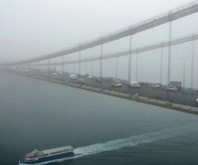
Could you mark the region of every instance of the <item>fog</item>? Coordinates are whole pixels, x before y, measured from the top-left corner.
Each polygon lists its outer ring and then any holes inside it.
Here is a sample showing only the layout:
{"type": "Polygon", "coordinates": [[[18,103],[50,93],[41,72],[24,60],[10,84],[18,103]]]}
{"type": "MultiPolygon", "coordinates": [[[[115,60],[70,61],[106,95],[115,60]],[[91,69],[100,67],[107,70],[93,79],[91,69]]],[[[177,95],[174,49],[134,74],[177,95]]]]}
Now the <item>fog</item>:
{"type": "MultiPolygon", "coordinates": [[[[0,0],[0,59],[0,63],[9,62],[13,62],[41,56],[74,46],[79,44],[105,35],[122,29],[139,22],[166,12],[170,10],[181,6],[192,1],[186,0],[107,0],[86,0],[82,1],[78,0],[60,0],[56,1],[48,0],[28,0],[30,1],[22,0],[18,1],[6,0],[0,0]]],[[[161,50],[157,49],[150,51],[138,54],[138,81],[151,82],[160,82],[160,58],[161,50]]],[[[183,81],[183,62],[181,58],[187,58],[186,63],[186,86],[190,87],[191,69],[192,42],[188,42],[172,47],[171,80],[183,81]]],[[[137,49],[145,46],[168,41],[168,24],[167,24],[133,35],[132,49],[137,49]]],[[[173,27],[172,40],[193,34],[197,34],[198,24],[198,14],[196,13],[173,22],[173,27]]],[[[129,50],[129,36],[103,45],[103,50],[104,56],[108,54],[126,50],[129,50]]],[[[127,79],[128,75],[128,56],[118,57],[118,78],[127,79]]],[[[104,76],[115,77],[116,58],[103,60],[103,72],[104,76]]],[[[81,52],[82,58],[85,58],[100,55],[100,46],[88,49],[81,52]]],[[[168,49],[163,47],[163,84],[167,83],[167,59],[168,49]]],[[[132,79],[136,79],[136,62],[137,54],[132,54],[132,79]]],[[[92,69],[92,63],[87,63],[83,63],[81,67],[83,73],[91,73],[92,69]]],[[[194,88],[198,88],[198,65],[194,62],[194,88]]],[[[78,53],[74,53],[63,57],[66,62],[74,59],[78,59],[78,53]]],[[[65,70],[78,73],[78,65],[71,65],[65,66],[65,70]]],[[[93,69],[94,75],[99,75],[99,60],[93,63],[93,69]]],[[[195,54],[194,61],[198,60],[198,41],[195,41],[195,54]]],[[[52,60],[50,62],[61,61],[61,57],[52,60]]],[[[42,62],[47,64],[47,61],[42,62]]]]}

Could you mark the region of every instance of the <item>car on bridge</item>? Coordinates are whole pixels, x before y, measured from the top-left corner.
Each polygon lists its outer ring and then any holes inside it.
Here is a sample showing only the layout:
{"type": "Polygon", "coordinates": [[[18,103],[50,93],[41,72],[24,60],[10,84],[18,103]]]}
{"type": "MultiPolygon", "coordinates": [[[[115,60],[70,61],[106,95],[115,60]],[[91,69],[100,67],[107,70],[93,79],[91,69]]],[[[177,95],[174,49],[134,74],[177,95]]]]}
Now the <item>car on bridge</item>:
{"type": "Polygon", "coordinates": [[[83,78],[79,78],[78,81],[80,84],[85,84],[85,80],[83,78]]]}
{"type": "Polygon", "coordinates": [[[94,78],[96,82],[101,82],[102,80],[100,76],[97,76],[94,78]]]}
{"type": "Polygon", "coordinates": [[[70,74],[69,78],[73,80],[76,80],[78,78],[76,74],[70,74]]]}
{"type": "Polygon", "coordinates": [[[140,88],[140,83],[136,81],[130,81],[129,83],[129,87],[130,86],[133,88],[140,88]]]}
{"type": "Polygon", "coordinates": [[[181,91],[182,89],[182,82],[178,81],[171,81],[168,86],[167,90],[174,91],[181,91]]]}
{"type": "Polygon", "coordinates": [[[176,92],[180,90],[175,86],[167,86],[166,90],[176,92]]]}
{"type": "Polygon", "coordinates": [[[151,87],[156,88],[160,88],[161,86],[161,84],[159,83],[154,83],[156,84],[152,84],[151,87]]]}
{"type": "Polygon", "coordinates": [[[87,78],[88,79],[92,79],[93,78],[90,74],[87,78]]]}
{"type": "Polygon", "coordinates": [[[121,87],[122,85],[120,81],[116,79],[113,79],[111,83],[112,86],[115,87],[121,87]]]}

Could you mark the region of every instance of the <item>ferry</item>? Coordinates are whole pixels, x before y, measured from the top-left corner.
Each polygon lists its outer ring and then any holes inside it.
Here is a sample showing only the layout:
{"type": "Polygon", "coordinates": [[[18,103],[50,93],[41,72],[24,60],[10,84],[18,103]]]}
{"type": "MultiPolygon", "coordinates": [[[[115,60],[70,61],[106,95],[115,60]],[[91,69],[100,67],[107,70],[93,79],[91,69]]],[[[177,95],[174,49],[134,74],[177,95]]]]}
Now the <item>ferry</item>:
{"type": "Polygon", "coordinates": [[[26,154],[24,158],[19,161],[19,165],[42,165],[54,162],[59,162],[72,158],[74,155],[73,151],[73,147],[69,146],[65,146],[65,147],[54,148],[52,149],[44,150],[40,151],[36,149],[30,153],[26,154]]]}

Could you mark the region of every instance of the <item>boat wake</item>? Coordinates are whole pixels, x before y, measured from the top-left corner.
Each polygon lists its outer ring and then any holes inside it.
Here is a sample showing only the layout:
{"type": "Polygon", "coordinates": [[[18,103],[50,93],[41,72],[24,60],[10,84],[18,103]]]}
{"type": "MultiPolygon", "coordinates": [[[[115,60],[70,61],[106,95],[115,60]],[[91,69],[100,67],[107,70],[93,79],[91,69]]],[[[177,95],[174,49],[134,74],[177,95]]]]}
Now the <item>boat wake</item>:
{"type": "Polygon", "coordinates": [[[192,123],[187,125],[175,128],[167,129],[156,132],[143,134],[142,135],[134,136],[127,138],[115,140],[104,143],[93,144],[88,146],[78,148],[74,149],[74,153],[75,155],[73,158],[73,159],[85,156],[96,154],[103,152],[111,151],[120,149],[128,147],[131,147],[139,145],[153,142],[166,139],[175,137],[187,134],[192,132],[197,131],[198,123],[192,123]]]}
{"type": "Polygon", "coordinates": [[[184,135],[188,135],[196,132],[197,134],[198,132],[198,122],[194,123],[192,123],[177,127],[173,128],[165,129],[157,132],[147,133],[136,136],[132,136],[132,137],[115,140],[109,141],[109,142],[94,144],[87,146],[81,147],[74,149],[74,156],[65,158],[47,161],[46,163],[50,163],[59,161],[60,162],[67,160],[69,160],[79,158],[85,156],[96,154],[104,152],[112,151],[128,147],[138,146],[138,145],[150,143],[158,141],[172,138],[184,135]]]}

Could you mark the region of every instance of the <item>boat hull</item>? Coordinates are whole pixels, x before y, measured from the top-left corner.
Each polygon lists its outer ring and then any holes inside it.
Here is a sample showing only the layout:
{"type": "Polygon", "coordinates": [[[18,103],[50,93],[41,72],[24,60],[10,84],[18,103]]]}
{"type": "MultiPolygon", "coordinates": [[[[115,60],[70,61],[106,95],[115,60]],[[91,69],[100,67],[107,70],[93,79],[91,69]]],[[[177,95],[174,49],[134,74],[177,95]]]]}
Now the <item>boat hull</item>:
{"type": "Polygon", "coordinates": [[[74,153],[72,152],[68,153],[65,153],[57,155],[50,156],[46,157],[41,157],[37,159],[39,160],[32,161],[28,161],[24,159],[23,159],[19,161],[19,165],[42,165],[55,162],[60,162],[65,160],[70,159],[74,156],[74,153]]]}

